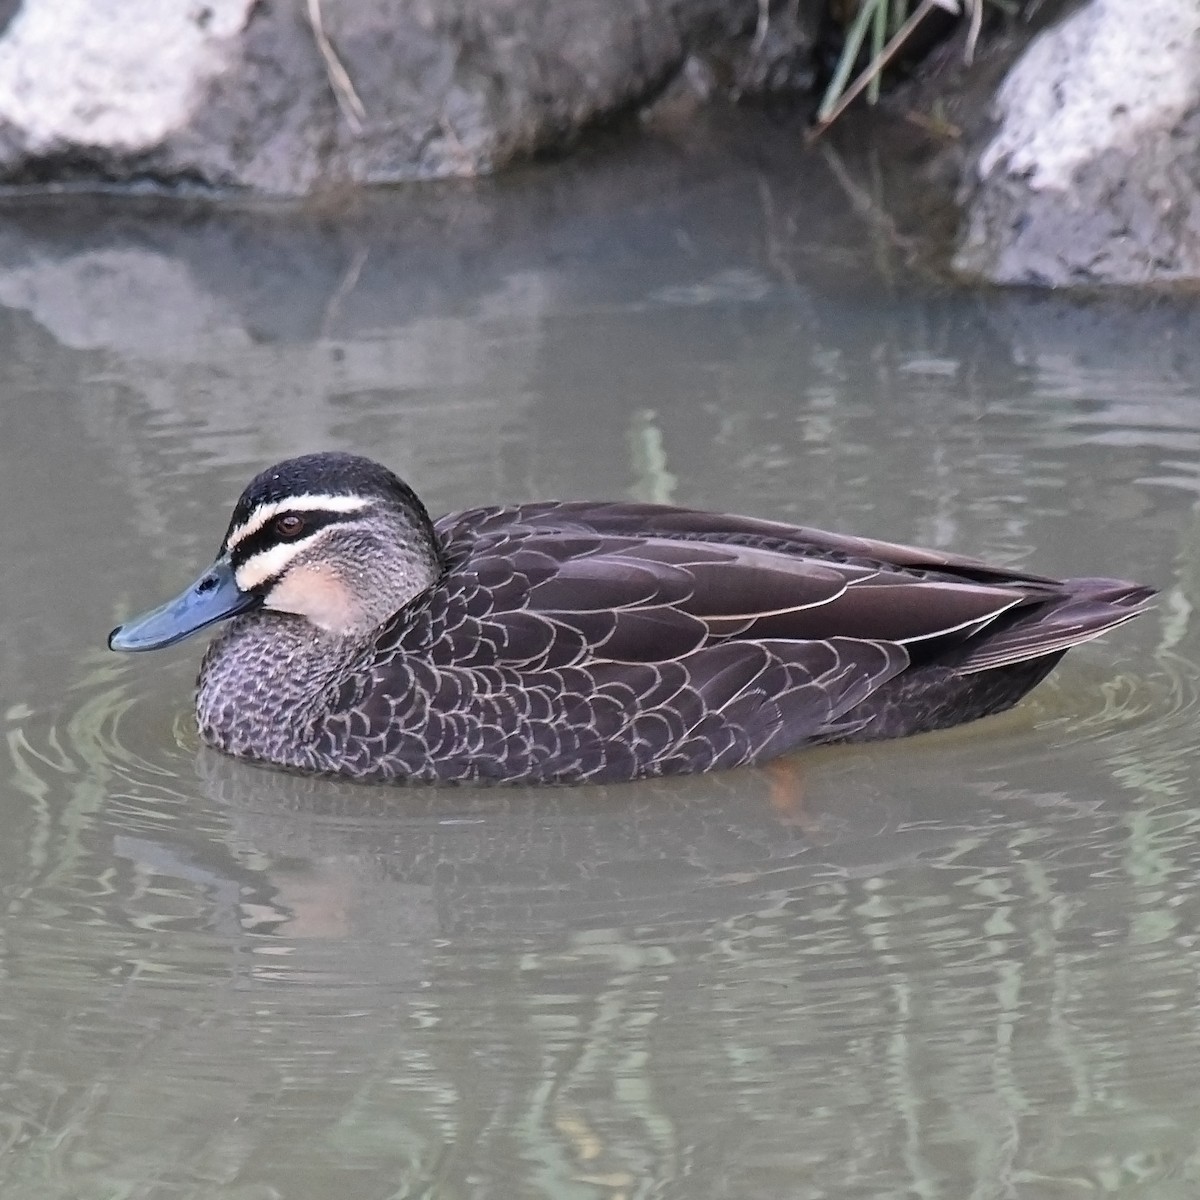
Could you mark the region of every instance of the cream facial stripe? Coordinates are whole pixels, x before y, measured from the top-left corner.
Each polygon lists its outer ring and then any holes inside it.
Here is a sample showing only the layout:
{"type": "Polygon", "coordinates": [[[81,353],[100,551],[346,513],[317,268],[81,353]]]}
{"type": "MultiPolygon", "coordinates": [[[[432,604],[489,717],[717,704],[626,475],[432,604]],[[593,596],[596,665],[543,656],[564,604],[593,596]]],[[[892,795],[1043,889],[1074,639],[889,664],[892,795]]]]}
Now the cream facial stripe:
{"type": "Polygon", "coordinates": [[[370,501],[359,496],[328,494],[305,493],[262,504],[256,508],[245,522],[231,530],[226,540],[226,550],[231,550],[247,537],[261,529],[273,518],[283,512],[298,511],[320,511],[346,513],[360,512],[370,507],[370,501]]]}
{"type": "Polygon", "coordinates": [[[320,532],[291,543],[281,543],[255,554],[244,563],[235,569],[234,575],[237,586],[242,592],[248,592],[260,586],[267,581],[278,576],[298,553],[312,543],[315,538],[321,536],[320,532]]]}

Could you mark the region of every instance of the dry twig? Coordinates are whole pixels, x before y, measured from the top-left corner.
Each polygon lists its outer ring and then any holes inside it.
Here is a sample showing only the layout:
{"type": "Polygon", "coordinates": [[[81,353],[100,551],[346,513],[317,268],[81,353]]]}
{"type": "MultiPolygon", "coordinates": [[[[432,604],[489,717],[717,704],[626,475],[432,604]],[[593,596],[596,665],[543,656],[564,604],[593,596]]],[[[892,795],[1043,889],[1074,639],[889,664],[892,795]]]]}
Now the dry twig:
{"type": "Polygon", "coordinates": [[[818,121],[809,135],[810,140],[817,137],[842,114],[848,106],[877,76],[894,56],[924,18],[936,7],[956,14],[960,12],[957,0],[923,0],[915,12],[903,23],[879,54],[873,58],[869,65],[841,95],[837,102],[830,109],[819,114],[818,121]]]}
{"type": "Polygon", "coordinates": [[[324,29],[320,4],[321,0],[307,0],[307,13],[316,43],[325,65],[328,80],[340,110],[355,134],[361,133],[367,113],[348,73],[337,54],[324,29]]]}

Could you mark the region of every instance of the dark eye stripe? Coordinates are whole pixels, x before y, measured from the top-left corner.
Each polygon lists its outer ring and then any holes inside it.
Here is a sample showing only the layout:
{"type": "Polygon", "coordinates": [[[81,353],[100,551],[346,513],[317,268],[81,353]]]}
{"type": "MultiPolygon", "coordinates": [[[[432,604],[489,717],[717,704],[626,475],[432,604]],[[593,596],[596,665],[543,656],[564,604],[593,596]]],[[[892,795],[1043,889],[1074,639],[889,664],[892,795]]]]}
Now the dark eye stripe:
{"type": "Polygon", "coordinates": [[[276,545],[298,545],[314,533],[330,525],[353,520],[361,514],[316,510],[305,510],[295,514],[305,521],[304,531],[299,537],[291,538],[282,537],[274,528],[274,522],[281,516],[289,515],[286,511],[280,513],[262,528],[247,536],[230,551],[230,559],[235,568],[246,562],[255,555],[276,545]]]}

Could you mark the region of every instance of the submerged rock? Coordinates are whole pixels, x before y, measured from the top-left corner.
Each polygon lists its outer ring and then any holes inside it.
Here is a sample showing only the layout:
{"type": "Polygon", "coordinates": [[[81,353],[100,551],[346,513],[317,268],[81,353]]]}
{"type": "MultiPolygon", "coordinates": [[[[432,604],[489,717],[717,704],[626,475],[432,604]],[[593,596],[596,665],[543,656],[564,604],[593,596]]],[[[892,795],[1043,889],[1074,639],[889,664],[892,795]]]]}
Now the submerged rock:
{"type": "Polygon", "coordinates": [[[1033,42],[999,88],[993,110],[998,125],[977,159],[967,183],[964,231],[954,264],[960,271],[996,282],[1043,285],[1132,284],[1200,279],[1200,7],[1195,0],[1093,0],[1033,42]]]}
{"type": "Polygon", "coordinates": [[[681,71],[689,56],[753,41],[763,30],[759,0],[644,0],[633,6],[602,0],[303,0],[125,0],[101,5],[89,0],[0,1],[0,183],[153,183],[248,188],[272,194],[302,194],[321,188],[485,173],[518,156],[563,146],[585,125],[651,100],[681,71]]]}

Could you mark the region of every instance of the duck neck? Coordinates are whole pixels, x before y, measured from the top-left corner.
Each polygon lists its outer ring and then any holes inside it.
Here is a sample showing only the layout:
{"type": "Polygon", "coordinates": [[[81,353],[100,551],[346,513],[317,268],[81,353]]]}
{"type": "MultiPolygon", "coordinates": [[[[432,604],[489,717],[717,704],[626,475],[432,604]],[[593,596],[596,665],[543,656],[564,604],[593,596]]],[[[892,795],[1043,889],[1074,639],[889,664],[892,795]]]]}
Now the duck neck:
{"type": "Polygon", "coordinates": [[[337,686],[368,648],[369,638],[329,634],[300,617],[262,611],[235,619],[210,645],[202,663],[197,684],[196,713],[202,740],[230,754],[273,761],[303,769],[321,769],[315,759],[316,743],[324,728],[319,718],[335,706],[337,686]]]}

